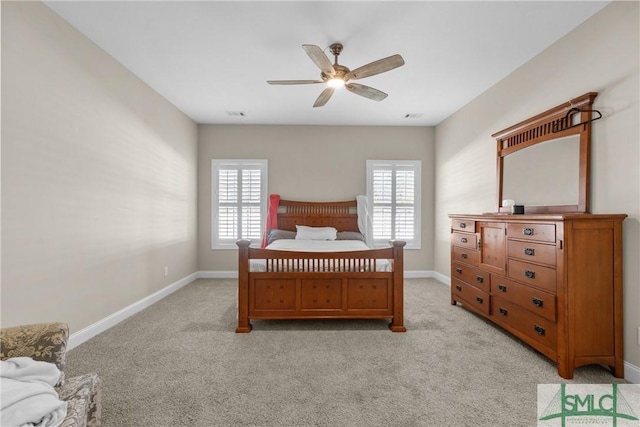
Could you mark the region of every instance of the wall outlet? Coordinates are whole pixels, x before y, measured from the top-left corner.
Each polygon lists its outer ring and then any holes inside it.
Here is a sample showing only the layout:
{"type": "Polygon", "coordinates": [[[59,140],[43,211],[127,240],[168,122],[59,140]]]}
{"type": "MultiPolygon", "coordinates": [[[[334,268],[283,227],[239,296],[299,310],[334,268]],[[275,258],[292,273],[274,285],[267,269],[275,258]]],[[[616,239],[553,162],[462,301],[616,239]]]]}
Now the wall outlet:
{"type": "Polygon", "coordinates": [[[164,269],[164,276],[167,277],[169,273],[169,270],[167,266],[165,266],[164,269]]]}

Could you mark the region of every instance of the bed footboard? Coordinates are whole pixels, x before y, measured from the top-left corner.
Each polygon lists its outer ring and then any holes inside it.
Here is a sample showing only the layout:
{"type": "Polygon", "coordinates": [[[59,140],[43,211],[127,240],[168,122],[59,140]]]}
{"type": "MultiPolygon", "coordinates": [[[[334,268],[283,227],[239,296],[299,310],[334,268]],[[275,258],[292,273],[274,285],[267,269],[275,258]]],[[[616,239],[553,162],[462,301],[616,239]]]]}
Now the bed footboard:
{"type": "Polygon", "coordinates": [[[237,333],[247,333],[251,331],[250,319],[377,319],[384,318],[391,319],[390,328],[392,332],[405,332],[403,313],[403,249],[405,242],[395,240],[390,248],[353,252],[294,252],[251,248],[249,241],[241,240],[237,242],[239,250],[238,285],[238,318],[237,333]],[[263,266],[262,271],[251,271],[252,260],[260,260],[263,266]]]}

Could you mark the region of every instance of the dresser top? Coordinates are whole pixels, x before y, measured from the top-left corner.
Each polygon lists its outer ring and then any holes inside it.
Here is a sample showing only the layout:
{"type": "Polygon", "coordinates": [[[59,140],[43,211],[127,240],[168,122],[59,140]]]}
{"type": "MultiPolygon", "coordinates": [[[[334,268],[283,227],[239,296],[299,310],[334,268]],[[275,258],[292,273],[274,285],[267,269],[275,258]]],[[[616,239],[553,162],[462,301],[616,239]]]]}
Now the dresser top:
{"type": "Polygon", "coordinates": [[[483,221],[483,220],[506,221],[552,221],[575,220],[604,220],[606,219],[623,221],[627,216],[627,214],[601,214],[579,213],[538,214],[521,214],[499,213],[484,213],[482,214],[449,214],[449,218],[458,218],[483,221]]]}

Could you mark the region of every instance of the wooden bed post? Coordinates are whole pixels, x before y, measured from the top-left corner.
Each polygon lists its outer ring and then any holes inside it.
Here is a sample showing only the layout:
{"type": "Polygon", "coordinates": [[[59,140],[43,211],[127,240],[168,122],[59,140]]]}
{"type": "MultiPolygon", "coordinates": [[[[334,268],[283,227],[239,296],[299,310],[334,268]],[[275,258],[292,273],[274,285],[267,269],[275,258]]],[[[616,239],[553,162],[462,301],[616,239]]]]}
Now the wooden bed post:
{"type": "Polygon", "coordinates": [[[393,319],[389,326],[392,332],[406,332],[406,328],[404,325],[404,319],[403,310],[404,306],[403,295],[403,275],[404,271],[403,262],[403,248],[407,243],[403,241],[392,241],[393,249],[393,319]]]}
{"type": "Polygon", "coordinates": [[[251,242],[247,240],[238,240],[236,243],[239,249],[238,280],[238,323],[235,333],[249,333],[252,328],[249,322],[248,312],[249,300],[249,282],[248,278],[249,270],[248,264],[249,254],[249,247],[251,242]]]}

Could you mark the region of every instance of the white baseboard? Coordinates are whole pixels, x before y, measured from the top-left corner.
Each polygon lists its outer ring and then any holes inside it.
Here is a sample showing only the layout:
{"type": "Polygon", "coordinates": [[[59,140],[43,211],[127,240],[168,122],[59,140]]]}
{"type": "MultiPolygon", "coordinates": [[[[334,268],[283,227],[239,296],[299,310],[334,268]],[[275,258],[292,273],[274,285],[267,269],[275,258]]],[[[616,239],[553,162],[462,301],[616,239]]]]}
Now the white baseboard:
{"type": "Polygon", "coordinates": [[[625,361],[624,364],[625,369],[624,370],[624,378],[628,381],[635,384],[640,384],[640,367],[634,365],[630,363],[625,361]]]}
{"type": "MultiPolygon", "coordinates": [[[[179,289],[199,278],[211,278],[230,279],[237,278],[237,271],[198,271],[187,276],[156,292],[142,299],[71,335],[68,342],[67,351],[72,349],[121,322],[127,318],[150,306],[179,289]]],[[[405,271],[404,278],[433,278],[449,286],[450,286],[450,278],[434,271],[405,271]]],[[[640,384],[640,367],[634,365],[625,361],[624,377],[628,381],[635,384],[640,384]]]]}
{"type": "Polygon", "coordinates": [[[439,281],[440,282],[448,286],[451,286],[451,282],[450,277],[444,275],[436,271],[432,271],[433,275],[432,277],[439,281]]]}
{"type": "Polygon", "coordinates": [[[411,271],[405,271],[404,273],[404,277],[405,279],[418,278],[432,278],[433,276],[433,272],[431,271],[425,271],[413,270],[411,271]]]}
{"type": "Polygon", "coordinates": [[[197,274],[197,278],[214,279],[234,279],[238,278],[238,271],[199,271],[195,274],[197,274]]]}
{"type": "Polygon", "coordinates": [[[81,330],[70,335],[66,350],[70,350],[114,326],[129,317],[150,306],[198,278],[197,273],[193,273],[185,277],[150,295],[96,322],[81,330]]]}
{"type": "MultiPolygon", "coordinates": [[[[186,285],[199,278],[230,279],[234,279],[238,277],[237,271],[199,271],[189,275],[146,297],[96,322],[81,330],[70,335],[67,347],[68,351],[87,341],[93,337],[107,330],[131,316],[148,307],[186,285]]],[[[435,277],[433,271],[409,271],[404,273],[406,278],[428,278],[435,277]]]]}

